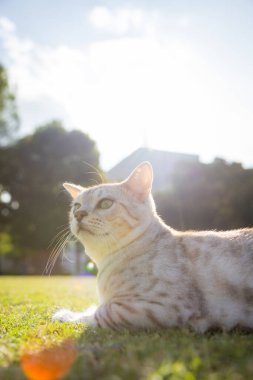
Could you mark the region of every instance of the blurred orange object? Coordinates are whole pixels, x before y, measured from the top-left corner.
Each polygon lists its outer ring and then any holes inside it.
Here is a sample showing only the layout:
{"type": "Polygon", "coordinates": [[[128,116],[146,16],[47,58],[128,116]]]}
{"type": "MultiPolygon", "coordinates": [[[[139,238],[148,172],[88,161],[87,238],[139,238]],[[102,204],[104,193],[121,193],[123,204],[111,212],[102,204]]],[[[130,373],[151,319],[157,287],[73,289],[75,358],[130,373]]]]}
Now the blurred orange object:
{"type": "Polygon", "coordinates": [[[73,340],[66,340],[60,345],[47,348],[40,351],[32,352],[27,351],[22,355],[21,360],[21,366],[26,376],[31,380],[58,380],[68,372],[75,360],[77,352],[73,340]]]}

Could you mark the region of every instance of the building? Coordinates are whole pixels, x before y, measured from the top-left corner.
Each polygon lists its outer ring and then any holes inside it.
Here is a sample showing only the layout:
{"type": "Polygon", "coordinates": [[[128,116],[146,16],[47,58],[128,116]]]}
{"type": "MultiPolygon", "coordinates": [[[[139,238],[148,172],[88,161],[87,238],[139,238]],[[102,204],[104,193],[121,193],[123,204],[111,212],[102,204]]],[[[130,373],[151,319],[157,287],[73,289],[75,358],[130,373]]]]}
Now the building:
{"type": "Polygon", "coordinates": [[[139,148],[116,165],[107,173],[109,179],[113,181],[120,181],[126,178],[135,167],[144,161],[148,161],[152,164],[154,172],[154,176],[153,191],[156,192],[163,191],[169,188],[170,178],[179,162],[199,162],[199,157],[196,155],[180,153],[156,150],[147,148],[139,148]]]}

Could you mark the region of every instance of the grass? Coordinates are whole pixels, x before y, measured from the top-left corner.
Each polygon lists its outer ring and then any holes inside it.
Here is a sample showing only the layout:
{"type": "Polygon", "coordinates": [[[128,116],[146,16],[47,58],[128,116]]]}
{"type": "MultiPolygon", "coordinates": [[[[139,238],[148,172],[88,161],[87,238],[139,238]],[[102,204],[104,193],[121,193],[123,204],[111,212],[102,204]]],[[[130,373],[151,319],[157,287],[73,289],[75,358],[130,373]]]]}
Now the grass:
{"type": "Polygon", "coordinates": [[[92,278],[51,277],[47,278],[31,277],[0,277],[0,379],[7,380],[26,379],[20,366],[20,358],[27,349],[35,352],[45,347],[54,347],[69,338],[74,339],[77,349],[77,357],[70,371],[63,379],[68,380],[83,380],[88,379],[117,380],[121,379],[132,380],[138,379],[155,380],[193,380],[197,379],[212,380],[220,379],[229,380],[248,380],[253,379],[253,335],[237,331],[228,334],[218,333],[199,335],[187,330],[181,331],[174,329],[164,331],[131,333],[126,331],[118,333],[107,330],[94,330],[79,324],[75,326],[67,324],[51,323],[51,317],[54,311],[61,307],[66,307],[75,310],[80,310],[96,302],[95,282],[92,278]]]}

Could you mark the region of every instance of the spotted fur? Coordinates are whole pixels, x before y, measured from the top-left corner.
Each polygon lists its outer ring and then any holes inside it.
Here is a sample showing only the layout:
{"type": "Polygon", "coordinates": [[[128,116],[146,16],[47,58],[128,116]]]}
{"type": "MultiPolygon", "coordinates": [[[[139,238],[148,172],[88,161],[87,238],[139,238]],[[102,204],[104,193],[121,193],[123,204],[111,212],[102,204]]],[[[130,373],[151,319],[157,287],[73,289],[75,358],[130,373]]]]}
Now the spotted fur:
{"type": "Polygon", "coordinates": [[[73,197],[73,206],[70,212],[70,226],[72,231],[83,244],[88,255],[94,260],[98,268],[98,276],[97,280],[99,300],[99,307],[79,313],[63,310],[58,311],[53,318],[65,322],[83,322],[89,326],[116,329],[156,329],[174,326],[189,327],[199,332],[204,332],[210,328],[217,327],[227,330],[239,325],[248,328],[253,328],[253,229],[246,229],[224,232],[205,231],[197,232],[179,232],[164,224],[157,214],[151,193],[152,179],[152,169],[150,164],[145,162],[136,168],[124,182],[113,184],[104,184],[87,189],[71,184],[64,185],[73,197]],[[102,199],[109,199],[111,206],[105,209],[100,208],[102,199]]]}

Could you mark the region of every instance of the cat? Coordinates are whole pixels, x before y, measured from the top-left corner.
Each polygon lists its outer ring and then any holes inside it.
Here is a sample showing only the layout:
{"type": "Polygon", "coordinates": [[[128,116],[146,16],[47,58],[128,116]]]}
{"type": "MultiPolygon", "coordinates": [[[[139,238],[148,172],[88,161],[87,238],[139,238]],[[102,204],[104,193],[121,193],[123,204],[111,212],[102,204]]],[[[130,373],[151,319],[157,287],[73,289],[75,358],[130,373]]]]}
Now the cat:
{"type": "Polygon", "coordinates": [[[64,187],[71,194],[73,201],[70,213],[70,227],[72,232],[83,244],[87,253],[96,264],[98,269],[97,283],[99,300],[99,306],[77,313],[64,309],[57,311],[52,320],[75,323],[82,322],[89,326],[116,329],[154,329],[172,327],[187,327],[201,334],[212,328],[218,328],[227,331],[237,326],[241,326],[249,329],[253,329],[253,229],[244,229],[224,232],[206,231],[197,232],[193,231],[180,232],[164,224],[156,212],[154,201],[151,192],[153,172],[150,162],[142,162],[130,175],[127,179],[119,183],[98,185],[90,188],[86,188],[65,182],[64,187]]]}

